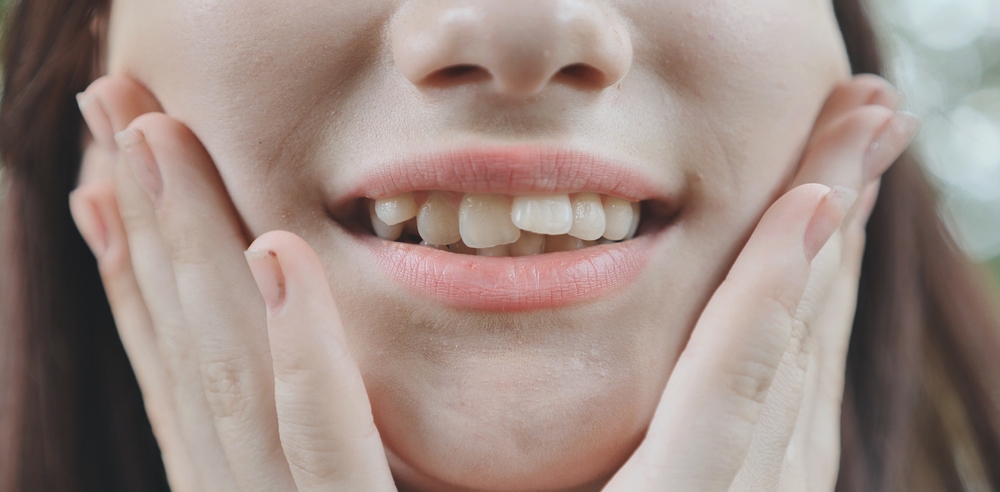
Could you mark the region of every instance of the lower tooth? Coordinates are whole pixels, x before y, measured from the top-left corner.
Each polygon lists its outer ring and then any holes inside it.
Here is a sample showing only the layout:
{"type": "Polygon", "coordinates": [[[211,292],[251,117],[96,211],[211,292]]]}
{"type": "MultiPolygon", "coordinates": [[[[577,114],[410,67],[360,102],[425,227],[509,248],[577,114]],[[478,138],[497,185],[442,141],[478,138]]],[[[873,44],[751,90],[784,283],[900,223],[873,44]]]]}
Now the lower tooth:
{"type": "Polygon", "coordinates": [[[598,244],[594,241],[587,241],[568,235],[560,235],[558,236],[550,236],[546,238],[545,245],[545,252],[548,253],[571,251],[598,244]]]}
{"type": "Polygon", "coordinates": [[[510,255],[515,257],[541,254],[545,252],[545,248],[546,236],[525,231],[522,231],[520,238],[514,243],[510,245],[510,255]]]}
{"type": "Polygon", "coordinates": [[[405,232],[414,236],[419,236],[419,232],[417,224],[417,220],[416,217],[404,222],[404,230],[405,232]]]}
{"type": "Polygon", "coordinates": [[[383,239],[394,241],[400,237],[403,231],[404,227],[403,223],[391,225],[385,223],[377,215],[374,202],[372,202],[370,208],[370,217],[373,230],[377,236],[383,239]]]}
{"type": "Polygon", "coordinates": [[[476,253],[478,256],[501,257],[510,256],[510,245],[500,245],[495,247],[478,249],[476,253]]]}
{"type": "Polygon", "coordinates": [[[477,250],[468,246],[464,242],[461,241],[457,242],[446,247],[450,252],[458,254],[475,255],[477,254],[477,250]]]}
{"type": "Polygon", "coordinates": [[[434,249],[445,251],[449,251],[448,246],[430,244],[425,241],[423,241],[419,243],[421,246],[425,246],[434,249]]]}

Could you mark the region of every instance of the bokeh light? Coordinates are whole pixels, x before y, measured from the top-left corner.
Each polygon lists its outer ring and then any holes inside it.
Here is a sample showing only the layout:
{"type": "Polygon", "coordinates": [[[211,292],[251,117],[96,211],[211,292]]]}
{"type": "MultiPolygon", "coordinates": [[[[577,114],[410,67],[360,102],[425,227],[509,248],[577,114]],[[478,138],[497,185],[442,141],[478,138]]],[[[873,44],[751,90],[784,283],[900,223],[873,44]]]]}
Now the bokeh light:
{"type": "Polygon", "coordinates": [[[929,172],[937,181],[943,197],[941,212],[959,242],[975,259],[994,262],[1000,272],[1000,0],[873,0],[872,11],[880,26],[891,61],[889,77],[899,86],[904,98],[904,108],[918,115],[924,124],[915,145],[929,172]]]}

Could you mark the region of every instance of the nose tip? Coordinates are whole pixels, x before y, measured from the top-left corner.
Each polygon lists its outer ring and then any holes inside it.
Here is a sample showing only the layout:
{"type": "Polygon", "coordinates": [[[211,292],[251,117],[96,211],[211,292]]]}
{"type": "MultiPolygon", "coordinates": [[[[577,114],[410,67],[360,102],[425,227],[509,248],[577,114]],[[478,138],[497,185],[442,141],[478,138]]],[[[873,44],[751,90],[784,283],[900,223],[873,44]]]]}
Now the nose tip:
{"type": "Polygon", "coordinates": [[[625,76],[632,64],[632,46],[625,23],[613,12],[592,0],[412,0],[399,12],[391,28],[391,46],[396,66],[409,81],[419,88],[479,85],[505,95],[524,96],[537,94],[551,83],[563,83],[585,90],[600,90],[615,84],[625,76]]]}

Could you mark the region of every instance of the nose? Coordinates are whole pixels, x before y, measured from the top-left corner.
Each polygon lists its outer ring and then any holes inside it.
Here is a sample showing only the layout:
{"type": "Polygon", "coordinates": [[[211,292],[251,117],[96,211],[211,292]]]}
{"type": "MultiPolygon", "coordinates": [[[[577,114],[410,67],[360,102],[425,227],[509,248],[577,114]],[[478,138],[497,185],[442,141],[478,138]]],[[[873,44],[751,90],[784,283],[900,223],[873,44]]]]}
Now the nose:
{"type": "Polygon", "coordinates": [[[625,76],[632,64],[632,45],[624,21],[597,0],[412,0],[401,8],[391,26],[391,47],[395,63],[401,73],[418,88],[483,85],[498,93],[511,96],[528,96],[540,93],[548,84],[563,83],[588,91],[600,90],[615,84],[625,76]]]}

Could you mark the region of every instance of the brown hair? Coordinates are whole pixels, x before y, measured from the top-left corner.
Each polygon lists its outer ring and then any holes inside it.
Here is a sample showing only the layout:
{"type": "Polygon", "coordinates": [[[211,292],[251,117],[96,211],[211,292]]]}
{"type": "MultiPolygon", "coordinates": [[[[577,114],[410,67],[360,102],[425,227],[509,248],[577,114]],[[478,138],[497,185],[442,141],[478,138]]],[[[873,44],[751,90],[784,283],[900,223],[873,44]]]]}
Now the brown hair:
{"type": "MultiPolygon", "coordinates": [[[[81,119],[73,96],[92,81],[100,46],[92,25],[107,12],[109,0],[22,0],[14,4],[7,20],[3,58],[5,90],[0,107],[0,154],[6,173],[6,190],[0,212],[0,458],[0,491],[168,490],[165,474],[131,367],[120,344],[93,259],[70,219],[67,196],[74,187],[81,159],[81,119]]],[[[983,278],[956,248],[937,217],[934,192],[916,162],[905,155],[884,178],[881,196],[870,220],[857,311],[848,358],[842,422],[842,455],[838,491],[1000,488],[1000,330],[983,278]]],[[[855,73],[882,73],[876,41],[860,0],[833,0],[855,73]]]]}

